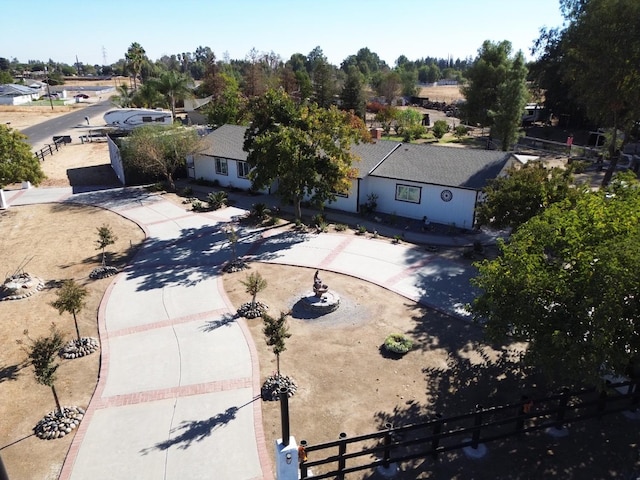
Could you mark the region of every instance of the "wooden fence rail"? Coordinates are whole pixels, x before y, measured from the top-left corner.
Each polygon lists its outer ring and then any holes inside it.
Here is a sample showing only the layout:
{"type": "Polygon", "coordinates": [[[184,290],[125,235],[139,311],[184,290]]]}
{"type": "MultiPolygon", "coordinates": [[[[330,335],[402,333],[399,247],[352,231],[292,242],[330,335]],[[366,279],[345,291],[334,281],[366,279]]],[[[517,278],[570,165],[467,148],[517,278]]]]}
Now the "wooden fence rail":
{"type": "Polygon", "coordinates": [[[476,449],[482,444],[534,431],[550,429],[561,431],[569,424],[627,410],[636,410],[640,405],[640,386],[633,382],[610,384],[606,390],[599,391],[594,388],[571,392],[567,390],[558,394],[535,400],[524,398],[520,402],[486,409],[478,405],[474,412],[445,418],[437,414],[428,422],[397,427],[387,424],[381,431],[350,438],[341,432],[338,440],[309,446],[302,442],[307,459],[300,463],[300,480],[334,478],[341,480],[349,473],[429,457],[436,458],[442,453],[469,447],[476,449]],[[335,464],[331,471],[310,476],[309,468],[335,464]]]}
{"type": "Polygon", "coordinates": [[[54,137],[54,140],[53,144],[47,144],[46,146],[35,152],[35,156],[41,161],[45,161],[44,160],[46,156],[52,156],[56,152],[58,152],[60,148],[71,141],[70,137],[66,136],[62,136],[58,137],[54,137]]]}

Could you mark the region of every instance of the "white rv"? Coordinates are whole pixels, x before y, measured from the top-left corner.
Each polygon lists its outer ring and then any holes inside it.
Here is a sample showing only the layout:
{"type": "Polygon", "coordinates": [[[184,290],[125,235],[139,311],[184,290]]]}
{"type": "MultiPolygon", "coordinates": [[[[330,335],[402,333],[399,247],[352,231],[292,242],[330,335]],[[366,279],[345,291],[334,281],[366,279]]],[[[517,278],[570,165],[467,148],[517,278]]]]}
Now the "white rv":
{"type": "Polygon", "coordinates": [[[103,117],[107,125],[118,128],[122,130],[131,130],[139,126],[148,125],[170,125],[174,122],[171,111],[137,108],[120,108],[110,110],[105,113],[103,117]]]}

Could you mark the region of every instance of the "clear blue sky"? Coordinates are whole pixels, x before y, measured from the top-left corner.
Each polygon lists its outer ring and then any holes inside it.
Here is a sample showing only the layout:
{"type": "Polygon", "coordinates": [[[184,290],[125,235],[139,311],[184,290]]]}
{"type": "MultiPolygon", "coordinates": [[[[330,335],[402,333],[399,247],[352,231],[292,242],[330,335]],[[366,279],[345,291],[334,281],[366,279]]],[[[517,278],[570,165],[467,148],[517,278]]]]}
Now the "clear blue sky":
{"type": "Polygon", "coordinates": [[[530,59],[529,50],[543,25],[550,28],[562,25],[558,0],[229,0],[55,0],[1,0],[3,16],[0,29],[0,56],[25,62],[29,60],[55,61],[73,64],[77,55],[79,61],[86,64],[111,64],[122,58],[132,42],[141,43],[151,61],[165,55],[194,51],[199,46],[209,46],[221,60],[227,52],[230,59],[243,59],[252,48],[262,52],[274,52],[286,60],[294,53],[307,54],[319,45],[330,63],[338,66],[348,56],[366,46],[392,67],[401,54],[412,60],[427,57],[475,58],[484,40],[512,42],[514,52],[520,50],[530,59]]]}

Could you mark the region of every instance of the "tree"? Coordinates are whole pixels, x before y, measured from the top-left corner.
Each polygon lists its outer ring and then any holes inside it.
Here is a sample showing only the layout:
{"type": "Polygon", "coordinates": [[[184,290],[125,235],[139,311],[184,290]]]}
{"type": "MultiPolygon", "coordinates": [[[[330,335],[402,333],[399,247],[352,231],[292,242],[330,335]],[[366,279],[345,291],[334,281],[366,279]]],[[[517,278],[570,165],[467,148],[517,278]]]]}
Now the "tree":
{"type": "Polygon", "coordinates": [[[640,350],[640,305],[637,300],[640,296],[640,190],[630,174],[614,180],[609,188],[595,192],[584,190],[573,203],[567,201],[555,203],[520,227],[508,241],[500,243],[501,254],[494,260],[485,260],[478,265],[479,273],[474,282],[482,291],[471,306],[475,317],[483,323],[488,337],[495,341],[509,340],[527,342],[523,362],[540,368],[549,379],[574,384],[584,382],[599,383],[603,369],[618,375],[627,374],[638,365],[640,350]]]}
{"type": "Polygon", "coordinates": [[[192,96],[192,93],[188,86],[189,84],[189,80],[187,76],[173,71],[168,71],[162,73],[158,79],[153,80],[153,84],[160,93],[166,96],[169,105],[171,109],[173,118],[176,119],[176,102],[192,96]]]}
{"type": "Polygon", "coordinates": [[[208,123],[215,126],[220,126],[226,124],[243,124],[246,120],[247,112],[246,99],[242,94],[237,80],[231,75],[224,73],[220,73],[217,77],[219,82],[223,86],[219,94],[213,96],[211,102],[204,107],[202,111],[206,115],[208,123]]]}
{"type": "Polygon", "coordinates": [[[4,70],[0,70],[0,84],[12,84],[14,83],[14,79],[10,72],[4,70]]]}
{"type": "Polygon", "coordinates": [[[401,79],[398,73],[393,71],[389,71],[381,77],[380,83],[376,86],[376,91],[378,95],[384,97],[388,105],[391,105],[394,99],[399,91],[401,83],[401,79]]]}
{"type": "Polygon", "coordinates": [[[386,136],[390,134],[391,127],[396,120],[398,116],[400,111],[396,107],[385,105],[377,112],[375,116],[375,120],[380,123],[386,136]]]}
{"type": "Polygon", "coordinates": [[[171,190],[175,190],[175,182],[174,177],[177,170],[186,165],[186,156],[196,154],[201,148],[201,141],[196,131],[179,125],[171,126],[144,126],[134,129],[123,145],[123,159],[125,163],[145,173],[164,177],[168,183],[171,190]]]}
{"type": "Polygon", "coordinates": [[[127,51],[125,56],[128,66],[133,74],[134,82],[134,90],[137,90],[137,78],[141,71],[145,58],[146,53],[143,47],[137,42],[133,42],[127,51]]]}
{"type": "Polygon", "coordinates": [[[56,300],[50,304],[57,310],[60,315],[64,312],[71,313],[73,317],[77,336],[78,343],[82,342],[77,321],[77,314],[85,307],[85,298],[88,293],[87,289],[78,284],[72,279],[68,279],[63,281],[61,288],[57,291],[57,300],[56,300]]]}
{"type": "MultiPolygon", "coordinates": [[[[62,335],[58,329],[52,323],[49,336],[41,337],[34,340],[30,339],[30,345],[25,348],[30,362],[33,367],[36,380],[39,384],[50,387],[52,391],[56,405],[57,414],[62,415],[62,408],[55,388],[56,374],[59,364],[55,361],[64,342],[62,335]]],[[[24,334],[28,336],[28,331],[25,330],[24,334]]],[[[17,343],[22,344],[21,339],[17,343]]]]}
{"type": "Polygon", "coordinates": [[[244,150],[248,152],[247,161],[252,169],[249,175],[255,189],[269,188],[277,178],[278,182],[278,194],[286,200],[293,202],[296,218],[301,219],[301,202],[306,196],[319,205],[336,199],[336,193],[349,191],[350,181],[357,174],[351,165],[355,158],[350,149],[352,144],[369,138],[362,120],[347,112],[341,112],[334,107],[323,109],[314,104],[308,105],[298,105],[283,91],[270,90],[264,95],[253,100],[250,105],[253,120],[245,135],[244,150]]]}
{"type": "Polygon", "coordinates": [[[363,119],[365,118],[365,101],[363,87],[363,76],[355,66],[348,67],[347,76],[344,86],[341,93],[342,108],[348,111],[352,111],[359,117],[363,119]]]}
{"type": "Polygon", "coordinates": [[[25,142],[26,136],[19,132],[5,125],[0,125],[0,189],[10,184],[28,181],[35,185],[39,185],[45,177],[38,159],[31,151],[31,146],[25,142]]]}
{"type": "Polygon", "coordinates": [[[518,51],[511,62],[510,66],[505,75],[504,81],[498,85],[497,98],[497,102],[489,113],[493,121],[493,125],[491,131],[493,137],[499,140],[503,151],[507,151],[516,141],[518,137],[518,130],[522,122],[522,113],[526,105],[529,95],[526,84],[527,70],[522,52],[518,51]]]}
{"type": "Polygon", "coordinates": [[[318,61],[315,66],[313,71],[313,75],[314,101],[321,107],[328,108],[333,104],[335,89],[335,78],[333,70],[333,66],[326,61],[318,61]]]}
{"type": "MultiPolygon", "coordinates": [[[[498,131],[502,137],[508,138],[511,127],[508,122],[513,122],[516,115],[515,111],[526,92],[526,72],[520,51],[514,59],[510,59],[511,43],[507,41],[496,43],[485,41],[480,49],[474,64],[467,70],[466,75],[468,82],[461,90],[466,100],[463,109],[463,114],[469,124],[478,124],[483,127],[492,126],[496,123],[496,119],[501,122],[498,126],[498,131]]],[[[522,107],[517,113],[516,126],[521,124],[522,107]]],[[[503,149],[507,149],[508,145],[502,144],[503,149]]]]}
{"type": "Polygon", "coordinates": [[[588,117],[600,126],[610,127],[613,133],[609,147],[611,162],[603,181],[604,186],[609,182],[615,170],[617,161],[617,129],[628,131],[633,127],[640,117],[640,37],[640,2],[633,0],[590,0],[578,3],[565,2],[565,8],[575,15],[563,36],[562,49],[564,56],[564,78],[570,85],[570,92],[577,102],[584,107],[588,117]]]}
{"type": "Polygon", "coordinates": [[[264,325],[263,330],[267,345],[272,347],[272,351],[276,355],[277,375],[280,378],[280,370],[279,355],[286,350],[285,340],[291,337],[291,335],[288,331],[287,318],[289,314],[287,313],[281,312],[279,318],[274,318],[265,313],[262,316],[264,325]]]}
{"type": "Polygon", "coordinates": [[[116,87],[117,95],[112,97],[112,103],[119,107],[124,108],[131,107],[133,103],[133,95],[135,92],[130,89],[127,84],[121,84],[116,87]]]}
{"type": "Polygon", "coordinates": [[[102,250],[102,266],[104,267],[106,264],[105,252],[105,248],[109,246],[114,244],[117,239],[112,230],[109,226],[105,224],[97,228],[98,232],[98,237],[96,241],[97,249],[102,250]]]}
{"type": "Polygon", "coordinates": [[[449,126],[446,120],[438,120],[434,122],[432,129],[433,136],[434,135],[437,139],[441,139],[449,130],[449,126]]]}
{"type": "Polygon", "coordinates": [[[396,115],[397,127],[396,126],[397,133],[403,137],[403,141],[408,142],[412,140],[420,138],[424,134],[426,130],[422,123],[422,114],[418,111],[411,108],[400,110],[398,110],[396,115]]]}
{"type": "Polygon", "coordinates": [[[516,230],[523,224],[553,204],[573,197],[579,191],[573,187],[572,169],[553,168],[549,170],[539,163],[525,164],[522,168],[511,168],[506,175],[493,179],[483,190],[484,201],[479,205],[477,212],[477,220],[479,225],[486,225],[496,228],[509,228],[516,230]]]}
{"type": "Polygon", "coordinates": [[[251,303],[252,307],[255,307],[257,294],[262,291],[267,287],[267,281],[262,276],[259,272],[253,272],[247,276],[245,280],[240,282],[246,287],[246,292],[252,295],[252,299],[251,303]]]}

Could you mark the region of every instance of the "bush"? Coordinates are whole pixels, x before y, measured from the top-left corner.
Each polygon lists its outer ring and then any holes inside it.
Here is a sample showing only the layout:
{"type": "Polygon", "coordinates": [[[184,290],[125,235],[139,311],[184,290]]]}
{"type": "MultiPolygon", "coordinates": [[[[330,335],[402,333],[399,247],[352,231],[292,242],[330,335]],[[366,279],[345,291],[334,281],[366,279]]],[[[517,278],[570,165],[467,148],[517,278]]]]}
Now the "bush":
{"type": "Polygon", "coordinates": [[[215,210],[219,209],[226,206],[228,200],[226,192],[222,191],[214,192],[209,193],[206,199],[210,209],[215,210]]]}
{"type": "Polygon", "coordinates": [[[432,131],[435,137],[439,139],[440,139],[449,131],[449,127],[448,123],[444,120],[437,120],[434,124],[432,131]]]}
{"type": "Polygon", "coordinates": [[[346,231],[348,228],[349,227],[345,224],[335,224],[335,230],[340,232],[342,231],[346,231]]]}
{"type": "Polygon", "coordinates": [[[413,342],[409,338],[402,334],[396,334],[392,334],[387,337],[384,342],[384,348],[389,352],[399,354],[405,354],[410,351],[413,346],[413,342]]]}
{"type": "Polygon", "coordinates": [[[193,194],[193,188],[191,187],[185,187],[181,190],[180,195],[186,197],[191,197],[193,194]]]}
{"type": "Polygon", "coordinates": [[[459,125],[455,127],[454,131],[454,135],[459,139],[460,139],[468,134],[469,130],[465,125],[459,125]]]}

